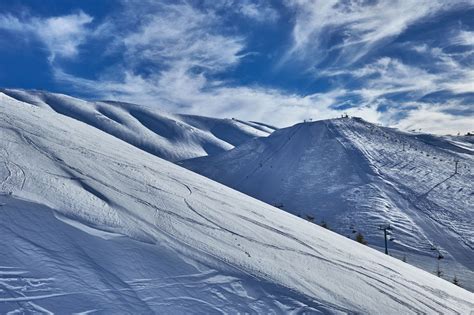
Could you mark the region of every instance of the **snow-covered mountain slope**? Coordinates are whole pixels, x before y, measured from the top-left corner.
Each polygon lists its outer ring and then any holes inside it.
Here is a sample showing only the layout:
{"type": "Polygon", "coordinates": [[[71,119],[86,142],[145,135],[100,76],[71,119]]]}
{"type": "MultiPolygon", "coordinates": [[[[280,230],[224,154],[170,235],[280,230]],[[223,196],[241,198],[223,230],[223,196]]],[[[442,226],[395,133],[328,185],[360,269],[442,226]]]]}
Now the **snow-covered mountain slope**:
{"type": "Polygon", "coordinates": [[[267,136],[276,130],[276,127],[254,122],[248,122],[235,119],[222,119],[200,116],[179,114],[178,117],[184,122],[194,127],[212,134],[216,137],[234,146],[238,146],[251,139],[257,137],[262,137],[267,136]]]}
{"type": "Polygon", "coordinates": [[[93,126],[150,153],[170,161],[176,161],[189,158],[210,155],[226,151],[242,143],[255,137],[268,136],[273,130],[262,125],[231,119],[220,119],[195,116],[173,114],[153,108],[134,104],[102,101],[103,102],[90,102],[64,95],[40,91],[5,89],[0,89],[0,91],[14,99],[43,108],[46,108],[93,126]]]}
{"type": "Polygon", "coordinates": [[[183,162],[186,167],[247,194],[301,216],[315,217],[317,224],[324,220],[329,227],[341,234],[354,238],[357,232],[362,232],[370,246],[384,247],[383,232],[378,227],[389,224],[394,228],[389,246],[394,255],[432,272],[437,269],[438,262],[446,279],[462,278],[462,285],[474,291],[474,152],[470,143],[458,138],[406,133],[377,126],[356,118],[348,118],[300,124],[277,131],[267,138],[256,139],[232,150],[209,158],[199,158],[183,162]],[[459,160],[458,173],[455,175],[455,160],[459,160]]]}
{"type": "Polygon", "coordinates": [[[93,127],[50,110],[19,102],[0,93],[0,313],[56,312],[123,313],[299,313],[303,312],[385,314],[429,313],[465,314],[474,309],[473,294],[433,275],[359,244],[152,155],[93,127]]]}

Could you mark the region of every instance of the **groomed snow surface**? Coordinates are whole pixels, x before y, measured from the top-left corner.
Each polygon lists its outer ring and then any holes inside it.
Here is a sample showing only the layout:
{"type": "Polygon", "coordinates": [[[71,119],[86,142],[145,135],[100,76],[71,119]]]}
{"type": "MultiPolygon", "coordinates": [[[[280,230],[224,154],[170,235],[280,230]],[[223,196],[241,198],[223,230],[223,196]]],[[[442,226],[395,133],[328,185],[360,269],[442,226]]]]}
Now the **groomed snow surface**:
{"type": "Polygon", "coordinates": [[[473,294],[433,275],[336,234],[166,161],[85,123],[47,109],[21,102],[0,92],[0,313],[127,313],[196,313],[209,314],[232,313],[331,313],[396,314],[423,313],[468,314],[474,309],[473,294]]]}
{"type": "Polygon", "coordinates": [[[384,251],[384,234],[378,227],[391,225],[392,229],[389,244],[390,254],[433,273],[439,268],[446,280],[451,281],[456,277],[462,286],[474,291],[474,151],[467,137],[438,137],[430,135],[404,132],[371,124],[358,118],[343,118],[299,124],[274,132],[271,136],[252,140],[232,150],[213,156],[184,161],[183,165],[206,176],[266,202],[303,217],[314,217],[317,224],[324,222],[333,230],[352,239],[361,231],[371,247],[384,251]],[[455,173],[455,161],[458,161],[458,169],[455,173]]]}

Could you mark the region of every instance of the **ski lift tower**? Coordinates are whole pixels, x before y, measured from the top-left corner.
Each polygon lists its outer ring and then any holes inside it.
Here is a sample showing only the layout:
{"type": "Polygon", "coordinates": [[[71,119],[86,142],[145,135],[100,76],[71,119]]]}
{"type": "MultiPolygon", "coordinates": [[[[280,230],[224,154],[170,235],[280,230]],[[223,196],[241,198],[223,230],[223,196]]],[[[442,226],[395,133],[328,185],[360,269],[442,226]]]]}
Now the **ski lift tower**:
{"type": "Polygon", "coordinates": [[[384,232],[384,238],[385,250],[385,254],[388,255],[388,247],[387,236],[390,235],[390,232],[392,229],[390,225],[390,224],[386,225],[383,225],[379,227],[379,230],[383,230],[384,232]]]}

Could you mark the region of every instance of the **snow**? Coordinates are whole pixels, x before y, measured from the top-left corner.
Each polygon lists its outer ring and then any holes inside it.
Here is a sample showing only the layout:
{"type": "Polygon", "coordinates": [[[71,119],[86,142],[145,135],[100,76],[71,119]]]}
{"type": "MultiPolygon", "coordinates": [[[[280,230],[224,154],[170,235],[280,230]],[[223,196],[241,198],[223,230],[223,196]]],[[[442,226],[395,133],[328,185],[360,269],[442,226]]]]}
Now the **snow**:
{"type": "Polygon", "coordinates": [[[276,130],[277,128],[261,124],[261,123],[248,122],[235,119],[221,119],[192,115],[183,115],[179,115],[181,120],[188,124],[201,130],[209,132],[219,139],[221,139],[234,146],[240,145],[253,138],[267,136],[276,130]]]}
{"type": "Polygon", "coordinates": [[[220,314],[225,313],[352,313],[377,314],[439,313],[465,314],[474,309],[474,294],[433,275],[378,252],[159,158],[90,125],[44,108],[28,104],[0,94],[0,313],[174,313],[220,314]]]}
{"type": "Polygon", "coordinates": [[[99,129],[150,153],[170,161],[176,161],[189,158],[210,155],[226,151],[242,143],[255,137],[267,136],[276,129],[263,127],[256,123],[251,123],[230,119],[220,119],[197,116],[181,115],[172,114],[158,109],[134,104],[105,101],[90,102],[64,95],[40,91],[5,89],[0,89],[0,91],[12,98],[29,104],[48,109],[83,122],[99,129]]]}
{"type": "Polygon", "coordinates": [[[345,118],[301,124],[277,131],[267,138],[252,140],[232,150],[211,157],[194,159],[180,163],[188,168],[261,200],[303,217],[309,215],[315,217],[318,224],[324,221],[335,231],[353,239],[357,232],[362,232],[369,245],[383,251],[383,232],[378,229],[381,225],[390,224],[393,229],[389,244],[392,255],[416,265],[430,272],[434,272],[439,262],[445,279],[452,280],[455,275],[467,289],[474,290],[474,210],[474,155],[467,137],[439,137],[431,135],[407,133],[371,124],[357,118],[345,118]],[[455,160],[459,160],[459,174],[454,174],[455,160]]]}

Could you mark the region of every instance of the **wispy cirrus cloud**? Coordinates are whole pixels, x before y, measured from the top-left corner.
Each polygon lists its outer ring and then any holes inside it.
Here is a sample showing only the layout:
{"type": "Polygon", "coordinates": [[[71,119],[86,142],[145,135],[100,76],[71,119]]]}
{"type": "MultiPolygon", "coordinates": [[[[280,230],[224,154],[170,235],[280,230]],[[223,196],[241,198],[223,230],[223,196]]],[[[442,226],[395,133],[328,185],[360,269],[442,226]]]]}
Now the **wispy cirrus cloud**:
{"type": "Polygon", "coordinates": [[[123,37],[122,42],[127,58],[133,65],[141,61],[146,61],[161,65],[171,65],[178,63],[190,67],[200,67],[208,71],[221,71],[230,66],[237,64],[241,56],[239,54],[244,47],[244,39],[239,36],[225,36],[216,31],[216,27],[219,26],[219,20],[211,11],[203,12],[186,3],[167,5],[157,5],[148,15],[144,16],[144,20],[137,29],[123,37]]]}
{"type": "Polygon", "coordinates": [[[474,46],[474,31],[460,30],[457,35],[452,38],[450,43],[455,45],[474,46]]]}
{"type": "MultiPolygon", "coordinates": [[[[110,98],[139,103],[158,105],[171,111],[179,111],[196,114],[224,117],[238,117],[251,120],[261,120],[280,126],[285,126],[310,117],[329,118],[340,116],[338,111],[330,107],[347,92],[343,90],[334,90],[328,93],[314,93],[304,96],[275,89],[256,86],[241,86],[214,78],[214,74],[227,71],[240,63],[245,56],[246,40],[244,36],[226,32],[224,22],[212,7],[198,8],[184,2],[171,4],[153,3],[147,7],[146,13],[139,15],[139,21],[133,6],[121,14],[122,20],[137,27],[117,38],[113,45],[114,49],[123,51],[125,61],[118,67],[114,66],[117,72],[92,80],[76,77],[56,68],[55,75],[58,80],[68,85],[94,92],[95,96],[101,98],[110,98]],[[154,71],[143,71],[143,64],[154,71]]],[[[240,15],[243,7],[251,3],[242,1],[236,9],[240,15]]],[[[353,108],[352,112],[363,112],[367,113],[372,110],[353,108]]],[[[377,115],[374,109],[370,115],[374,119],[377,115]]],[[[115,25],[116,28],[124,28],[124,25],[115,25]]],[[[109,25],[106,29],[115,32],[109,25]]]]}
{"type": "Polygon", "coordinates": [[[277,10],[272,7],[269,2],[260,0],[261,1],[242,0],[238,0],[240,1],[235,1],[231,3],[232,6],[236,6],[236,10],[243,15],[249,18],[253,19],[258,22],[276,22],[280,16],[277,10]]]}
{"type": "Polygon", "coordinates": [[[379,45],[386,44],[402,33],[411,25],[444,10],[452,9],[464,1],[418,0],[409,0],[353,1],[325,0],[287,0],[286,4],[296,12],[296,18],[292,34],[292,45],[285,57],[285,61],[295,57],[317,64],[323,62],[328,55],[338,54],[337,61],[345,65],[354,63],[366,55],[379,45]]]}
{"type": "Polygon", "coordinates": [[[87,25],[91,23],[93,18],[80,10],[78,13],[61,16],[44,18],[38,17],[28,17],[20,18],[8,14],[0,15],[0,29],[13,32],[20,33],[24,36],[33,36],[41,41],[49,52],[49,59],[52,63],[56,57],[72,58],[78,54],[78,48],[85,40],[88,34],[87,25]]]}
{"type": "Polygon", "coordinates": [[[98,22],[82,11],[58,17],[41,17],[0,15],[0,29],[27,35],[40,40],[48,51],[51,65],[57,84],[92,98],[113,99],[159,106],[171,111],[223,117],[236,117],[267,122],[280,126],[289,125],[308,118],[320,119],[338,117],[342,111],[376,122],[404,128],[420,128],[438,132],[469,131],[472,114],[466,106],[474,99],[471,34],[468,24],[458,23],[456,28],[441,28],[442,34],[436,39],[423,37],[398,39],[416,25],[462,6],[465,1],[445,2],[440,0],[400,1],[349,1],[287,0],[277,5],[271,1],[175,1],[121,0],[119,10],[110,13],[98,22]],[[320,85],[296,92],[276,84],[244,83],[238,76],[256,75],[253,68],[267,67],[276,81],[285,81],[276,64],[281,53],[285,56],[278,64],[292,70],[288,80],[306,78],[311,74],[320,85]],[[108,60],[96,72],[83,77],[69,67],[70,63],[53,62],[59,57],[82,62],[78,57],[91,39],[100,43],[101,50],[88,55],[108,60]],[[269,40],[275,45],[275,38],[279,43],[275,52],[258,51],[269,40]],[[386,45],[397,50],[397,54],[389,53],[390,49],[381,49],[386,45]],[[434,123],[420,119],[423,115],[432,118],[434,123]],[[265,36],[259,37],[259,28],[265,28],[265,36]],[[281,32],[283,23],[287,32],[281,32]],[[265,57],[253,59],[256,54],[265,57]],[[277,37],[266,38],[268,34],[277,37]]]}
{"type": "MultiPolygon", "coordinates": [[[[118,69],[119,73],[93,81],[77,78],[60,71],[56,71],[57,79],[93,91],[98,97],[121,99],[126,101],[160,105],[168,110],[224,117],[230,116],[265,121],[281,126],[287,125],[310,117],[321,118],[339,117],[341,108],[347,113],[364,117],[370,121],[401,126],[412,126],[417,120],[418,112],[431,113],[432,117],[444,117],[449,121],[455,121],[457,116],[447,112],[455,103],[443,107],[423,102],[422,98],[431,93],[446,90],[456,93],[470,90],[470,86],[463,86],[469,76],[468,70],[464,69],[450,56],[438,48],[429,47],[423,53],[436,62],[445,75],[404,63],[400,60],[390,57],[382,57],[358,67],[347,66],[322,72],[322,76],[333,76],[348,75],[361,83],[354,89],[347,89],[344,84],[329,91],[301,95],[274,88],[267,88],[256,86],[241,86],[214,79],[213,74],[228,71],[240,63],[245,56],[247,45],[245,36],[226,31],[223,18],[216,12],[224,6],[199,8],[187,3],[151,4],[137,21],[134,9],[123,12],[126,22],[138,25],[115,41],[115,47],[124,51],[125,61],[118,69]],[[143,64],[155,70],[146,73],[141,70],[143,64]],[[409,106],[400,105],[396,100],[401,97],[409,106]],[[408,118],[412,123],[400,123],[408,118]],[[448,75],[451,79],[445,80],[448,75]]],[[[292,52],[307,48],[311,39],[327,27],[336,25],[335,31],[353,32],[335,46],[348,56],[354,56],[348,49],[355,45],[369,50],[382,39],[397,35],[416,20],[444,9],[442,4],[415,3],[403,9],[411,12],[407,16],[400,16],[399,7],[387,10],[388,3],[382,2],[370,11],[364,3],[344,2],[345,4],[326,2],[317,7],[325,19],[305,34],[298,34],[298,27],[303,27],[298,11],[293,35],[299,38],[292,52]],[[385,20],[393,17],[399,20],[388,25],[385,20]],[[418,4],[424,8],[416,11],[418,4]]],[[[298,5],[308,5],[313,3],[299,1],[298,5]]]]}
{"type": "Polygon", "coordinates": [[[454,108],[459,109],[464,106],[452,100],[451,102],[438,104],[430,103],[407,103],[406,106],[410,106],[412,108],[406,111],[404,119],[393,121],[392,126],[405,130],[419,129],[439,134],[451,134],[464,133],[468,131],[472,132],[474,128],[472,115],[456,115],[449,112],[454,108]]]}
{"type": "Polygon", "coordinates": [[[351,71],[343,72],[353,76],[364,82],[363,87],[358,91],[369,101],[379,97],[397,93],[402,93],[409,94],[410,99],[415,100],[428,94],[443,91],[455,94],[474,93],[474,71],[470,68],[466,68],[461,65],[454,59],[448,55],[438,51],[436,51],[437,58],[433,57],[433,60],[438,63],[438,69],[429,71],[415,66],[405,64],[399,60],[387,57],[383,57],[372,63],[351,71]]]}
{"type": "MultiPolygon", "coordinates": [[[[106,79],[90,80],[73,76],[57,70],[55,74],[57,79],[65,84],[94,93],[97,98],[119,100],[155,106],[174,112],[180,112],[217,117],[237,117],[242,119],[262,121],[282,127],[310,118],[319,119],[340,117],[340,112],[330,107],[348,92],[343,90],[334,90],[328,93],[316,93],[304,96],[287,93],[278,89],[243,86],[228,86],[215,81],[209,80],[202,74],[192,74],[184,68],[175,67],[151,78],[142,76],[138,74],[126,72],[122,80],[110,80],[106,79]]],[[[378,122],[379,115],[375,107],[351,108],[347,113],[362,116],[374,122],[378,122]]]]}

